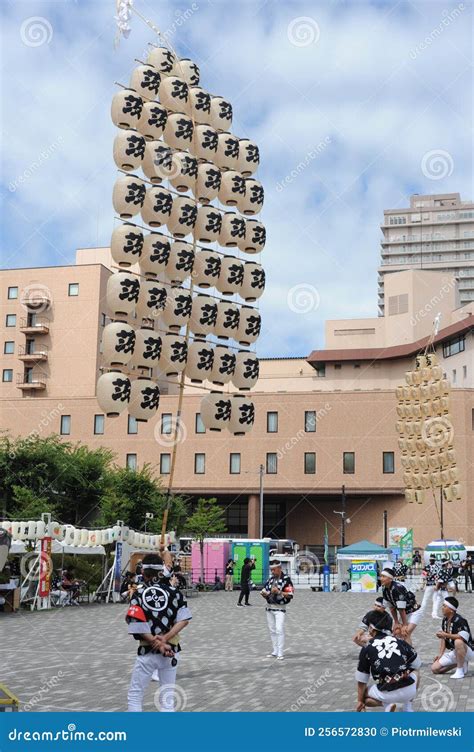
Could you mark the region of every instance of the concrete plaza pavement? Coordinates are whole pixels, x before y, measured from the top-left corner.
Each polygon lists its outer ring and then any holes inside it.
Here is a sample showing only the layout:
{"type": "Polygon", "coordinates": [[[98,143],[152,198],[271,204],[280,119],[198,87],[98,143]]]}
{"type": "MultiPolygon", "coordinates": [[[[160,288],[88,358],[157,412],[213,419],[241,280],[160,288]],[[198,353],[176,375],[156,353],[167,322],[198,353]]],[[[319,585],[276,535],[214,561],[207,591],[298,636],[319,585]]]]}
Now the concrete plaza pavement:
{"type": "MultiPolygon", "coordinates": [[[[350,641],[363,614],[370,609],[374,599],[371,595],[352,593],[318,593],[298,589],[287,614],[285,660],[281,662],[264,657],[271,649],[263,600],[257,591],[251,594],[252,607],[236,608],[238,593],[212,592],[188,599],[194,618],[183,634],[176,693],[178,709],[188,711],[349,711],[355,708],[356,688],[354,674],[359,649],[350,641]]],[[[136,642],[128,635],[124,618],[127,606],[121,604],[78,606],[33,613],[0,614],[0,681],[19,697],[22,710],[47,711],[126,711],[127,688],[136,652],[136,642]]],[[[432,619],[428,609],[414,635],[414,644],[423,662],[420,688],[414,706],[417,711],[474,711],[474,664],[470,666],[469,675],[462,682],[431,674],[430,665],[439,648],[435,633],[442,623],[432,619]]],[[[474,595],[460,593],[460,611],[474,628],[474,595]]],[[[156,711],[154,697],[160,685],[152,683],[146,696],[145,711],[156,711]]]]}

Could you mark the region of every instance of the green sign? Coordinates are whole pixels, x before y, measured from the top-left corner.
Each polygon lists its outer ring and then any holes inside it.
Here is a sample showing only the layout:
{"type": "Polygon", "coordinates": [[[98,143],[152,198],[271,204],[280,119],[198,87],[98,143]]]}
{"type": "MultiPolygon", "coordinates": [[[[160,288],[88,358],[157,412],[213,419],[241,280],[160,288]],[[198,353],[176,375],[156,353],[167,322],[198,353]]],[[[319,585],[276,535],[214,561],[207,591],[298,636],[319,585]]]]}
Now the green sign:
{"type": "Polygon", "coordinates": [[[400,558],[403,562],[409,566],[413,565],[412,564],[413,554],[413,529],[411,529],[399,540],[400,552],[400,558]]]}

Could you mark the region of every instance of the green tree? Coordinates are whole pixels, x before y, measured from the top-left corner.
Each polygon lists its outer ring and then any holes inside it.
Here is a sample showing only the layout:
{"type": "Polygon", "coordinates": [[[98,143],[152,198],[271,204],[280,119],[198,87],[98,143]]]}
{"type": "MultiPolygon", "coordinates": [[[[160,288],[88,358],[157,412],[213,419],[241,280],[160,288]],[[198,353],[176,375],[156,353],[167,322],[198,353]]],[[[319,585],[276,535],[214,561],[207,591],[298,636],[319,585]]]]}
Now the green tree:
{"type": "Polygon", "coordinates": [[[200,566],[201,582],[204,583],[204,538],[216,535],[226,532],[226,527],[224,519],[224,510],[218,506],[216,498],[199,498],[195,512],[188,519],[185,526],[187,532],[195,538],[199,542],[200,550],[200,566]]]}

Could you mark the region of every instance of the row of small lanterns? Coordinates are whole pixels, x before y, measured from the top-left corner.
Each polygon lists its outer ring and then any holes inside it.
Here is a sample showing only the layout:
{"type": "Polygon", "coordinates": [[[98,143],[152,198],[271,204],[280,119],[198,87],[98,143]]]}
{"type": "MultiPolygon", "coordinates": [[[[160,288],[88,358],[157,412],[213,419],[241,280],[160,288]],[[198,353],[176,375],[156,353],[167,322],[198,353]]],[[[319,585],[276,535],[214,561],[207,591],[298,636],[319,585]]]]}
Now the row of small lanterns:
{"type": "MultiPolygon", "coordinates": [[[[152,535],[135,531],[127,526],[118,524],[108,528],[96,530],[76,527],[72,525],[62,525],[52,520],[50,527],[43,520],[31,521],[6,521],[0,522],[0,526],[11,534],[13,540],[28,541],[37,541],[49,536],[53,539],[63,542],[67,545],[80,547],[89,547],[112,544],[118,542],[125,542],[134,547],[146,550],[158,549],[161,542],[161,535],[152,535]]],[[[170,532],[165,534],[165,546],[175,543],[175,532],[170,532]]]]}
{"type": "Polygon", "coordinates": [[[443,370],[439,364],[435,352],[417,356],[415,368],[405,374],[405,384],[396,388],[398,419],[395,427],[399,436],[398,444],[401,451],[401,463],[404,470],[403,476],[407,501],[421,503],[425,500],[427,490],[437,488],[442,489],[443,498],[447,501],[454,501],[461,498],[461,489],[455,452],[453,444],[454,432],[450,410],[450,385],[448,380],[443,377],[443,370]]]}
{"type": "Polygon", "coordinates": [[[253,176],[259,165],[259,149],[253,141],[232,135],[232,105],[220,96],[213,96],[200,87],[200,70],[191,60],[180,60],[165,47],[152,47],[147,63],[139,65],[133,70],[129,88],[118,91],[112,100],[112,120],[119,130],[114,142],[114,161],[124,174],[117,179],[113,193],[113,206],[123,223],[113,230],[110,252],[119,269],[107,280],[107,309],[112,322],[103,329],[102,350],[104,368],[111,369],[98,379],[97,398],[107,416],[114,416],[125,410],[138,421],[147,421],[158,410],[160,390],[153,378],[155,372],[170,378],[182,373],[196,383],[211,382],[217,389],[202,400],[201,413],[204,424],[210,431],[226,428],[236,434],[247,433],[254,423],[254,404],[244,394],[224,395],[218,389],[229,383],[241,392],[250,390],[257,382],[260,366],[254,353],[242,349],[256,342],[261,330],[260,312],[251,305],[264,293],[265,273],[261,264],[197,244],[218,243],[224,249],[235,248],[250,255],[263,251],[266,239],[265,226],[255,217],[263,206],[264,190],[253,176]],[[198,292],[184,286],[188,282],[205,290],[214,287],[217,294],[198,292]],[[220,297],[239,294],[245,302],[240,304],[220,297]],[[129,221],[138,215],[151,230],[129,221]],[[145,179],[129,173],[142,168],[145,179]],[[206,342],[208,334],[223,342],[206,342]],[[217,199],[225,209],[210,204],[217,199]],[[186,337],[179,333],[186,326],[186,337]]]}

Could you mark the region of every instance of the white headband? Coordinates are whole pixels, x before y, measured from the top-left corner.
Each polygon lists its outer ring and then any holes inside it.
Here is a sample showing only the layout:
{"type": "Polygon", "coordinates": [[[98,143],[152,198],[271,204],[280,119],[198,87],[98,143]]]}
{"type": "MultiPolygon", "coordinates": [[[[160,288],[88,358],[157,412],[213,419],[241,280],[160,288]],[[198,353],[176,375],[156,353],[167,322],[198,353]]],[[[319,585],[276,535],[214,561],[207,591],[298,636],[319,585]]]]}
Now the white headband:
{"type": "Polygon", "coordinates": [[[380,573],[393,579],[394,577],[394,575],[390,572],[386,570],[384,570],[380,573]]]}
{"type": "Polygon", "coordinates": [[[370,625],[368,626],[376,631],[383,633],[387,635],[391,635],[392,633],[392,631],[387,629],[381,629],[372,624],[368,624],[370,625]]]}
{"type": "Polygon", "coordinates": [[[157,571],[162,571],[164,568],[165,567],[161,564],[146,564],[142,566],[144,570],[148,570],[149,569],[157,571]]]}
{"type": "Polygon", "coordinates": [[[454,611],[457,611],[457,607],[456,607],[452,604],[446,600],[444,600],[443,604],[454,611]]]}

